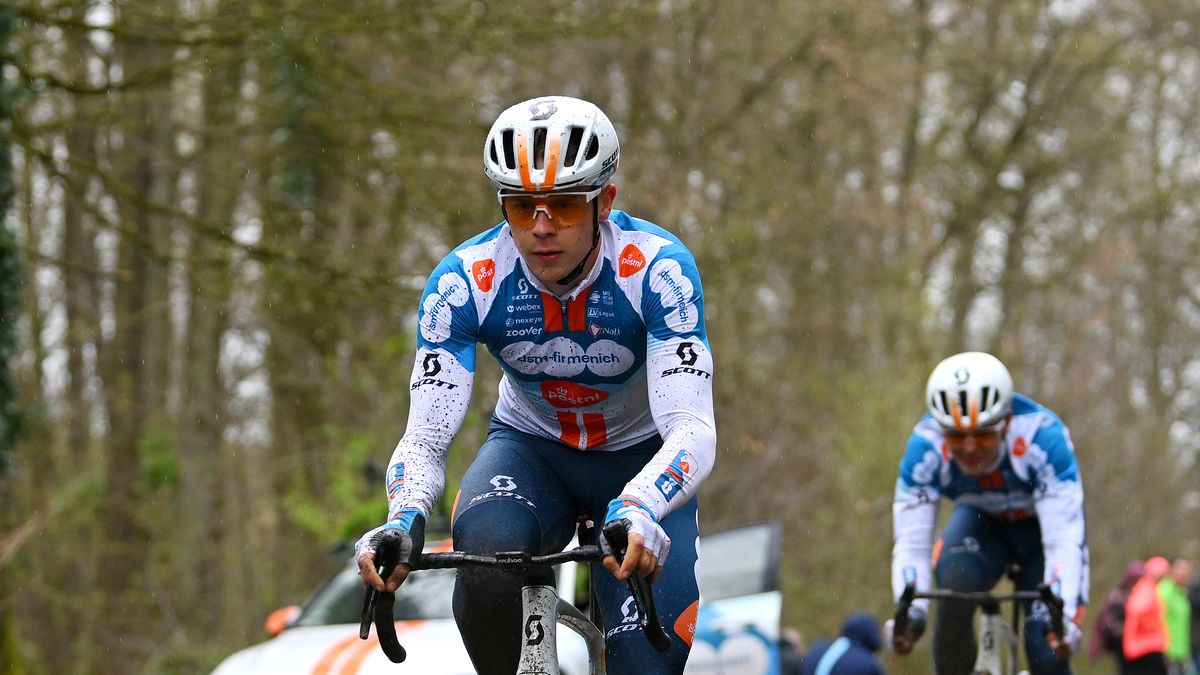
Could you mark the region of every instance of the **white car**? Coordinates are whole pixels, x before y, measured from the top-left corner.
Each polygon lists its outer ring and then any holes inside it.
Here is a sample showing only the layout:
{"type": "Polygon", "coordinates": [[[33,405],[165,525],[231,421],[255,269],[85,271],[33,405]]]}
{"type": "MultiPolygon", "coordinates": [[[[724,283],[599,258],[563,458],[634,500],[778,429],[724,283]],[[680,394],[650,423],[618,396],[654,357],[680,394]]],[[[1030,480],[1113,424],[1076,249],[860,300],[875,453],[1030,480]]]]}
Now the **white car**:
{"type": "MultiPolygon", "coordinates": [[[[308,673],[312,675],[471,675],[475,674],[452,617],[451,604],[454,570],[430,570],[413,573],[396,594],[394,609],[397,637],[408,653],[405,662],[394,665],[382,652],[373,628],[369,640],[359,639],[359,621],[364,591],[353,561],[310,595],[302,607],[288,607],[273,612],[266,622],[270,640],[232,654],[219,665],[212,675],[255,675],[273,673],[308,673]]],[[[759,523],[701,537],[702,564],[701,607],[687,674],[778,675],[778,645],[781,598],[777,585],[780,530],[778,523],[759,523]]],[[[586,649],[582,639],[562,625],[557,632],[560,667],[564,675],[587,675],[586,649]]],[[[573,562],[556,567],[559,596],[586,602],[586,592],[576,599],[576,575],[587,571],[573,562]]],[[[447,550],[450,542],[443,540],[427,546],[426,551],[447,550]]]]}

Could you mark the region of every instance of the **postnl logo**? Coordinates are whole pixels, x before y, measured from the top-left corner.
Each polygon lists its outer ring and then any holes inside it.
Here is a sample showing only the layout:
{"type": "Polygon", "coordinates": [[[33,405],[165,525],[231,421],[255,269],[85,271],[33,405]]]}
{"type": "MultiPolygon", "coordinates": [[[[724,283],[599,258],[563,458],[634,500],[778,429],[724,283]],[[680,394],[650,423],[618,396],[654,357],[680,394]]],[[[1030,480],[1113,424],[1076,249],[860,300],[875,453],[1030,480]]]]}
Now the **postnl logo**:
{"type": "Polygon", "coordinates": [[[496,265],[492,259],[487,259],[478,261],[472,264],[472,274],[476,283],[480,290],[486,293],[491,291],[495,279],[496,265]]]}
{"type": "Polygon", "coordinates": [[[1025,455],[1027,451],[1027,443],[1023,437],[1017,439],[1012,449],[1012,454],[1017,457],[1020,457],[1025,455]]]}
{"type": "Polygon", "coordinates": [[[566,381],[549,380],[541,383],[541,390],[543,398],[552,405],[559,408],[578,408],[591,406],[602,402],[609,397],[607,392],[566,381]]]}
{"type": "Polygon", "coordinates": [[[629,277],[645,269],[646,265],[646,260],[644,254],[634,244],[628,244],[622,251],[619,257],[619,274],[621,278],[629,277]]]}

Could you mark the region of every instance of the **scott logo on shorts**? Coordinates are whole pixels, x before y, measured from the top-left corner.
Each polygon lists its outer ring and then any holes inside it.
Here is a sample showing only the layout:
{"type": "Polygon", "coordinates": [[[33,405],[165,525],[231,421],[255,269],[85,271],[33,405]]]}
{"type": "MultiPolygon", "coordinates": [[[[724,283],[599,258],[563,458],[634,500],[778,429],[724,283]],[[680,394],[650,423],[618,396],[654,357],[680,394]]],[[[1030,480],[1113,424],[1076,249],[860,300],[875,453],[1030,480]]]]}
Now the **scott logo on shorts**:
{"type": "Polygon", "coordinates": [[[502,491],[511,491],[516,489],[516,485],[511,476],[497,475],[490,480],[490,484],[496,489],[502,491]]]}
{"type": "Polygon", "coordinates": [[[621,606],[622,619],[620,624],[605,634],[607,640],[618,634],[640,629],[639,616],[634,598],[630,595],[621,606]]]}

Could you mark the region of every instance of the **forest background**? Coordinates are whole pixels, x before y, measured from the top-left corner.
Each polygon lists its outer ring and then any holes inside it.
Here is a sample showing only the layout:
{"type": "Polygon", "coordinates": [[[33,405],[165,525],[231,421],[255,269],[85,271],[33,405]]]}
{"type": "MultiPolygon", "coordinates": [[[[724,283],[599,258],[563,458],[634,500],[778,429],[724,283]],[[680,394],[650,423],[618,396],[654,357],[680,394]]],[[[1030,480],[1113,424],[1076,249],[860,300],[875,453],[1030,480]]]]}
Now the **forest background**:
{"type": "MultiPolygon", "coordinates": [[[[584,96],[607,110],[622,137],[618,206],[675,231],[695,253],[703,276],[719,426],[719,463],[703,490],[702,531],[773,517],[784,522],[785,621],[812,638],[833,633],[848,610],[888,611],[891,501],[898,459],[921,408],[924,379],[940,357],[965,349],[991,350],[1009,364],[1019,389],[1059,412],[1072,430],[1086,491],[1094,608],[1131,557],[1200,555],[1200,6],[1192,0],[889,0],[584,2],[228,0],[12,0],[0,6],[0,430],[0,673],[199,673],[261,635],[267,611],[300,600],[347,556],[346,544],[385,515],[382,470],[405,422],[417,300],[426,274],[456,244],[500,219],[481,169],[482,139],[499,110],[545,92],[584,96]]],[[[443,516],[494,405],[498,368],[482,366],[471,414],[453,447],[443,516]]],[[[894,673],[926,672],[927,651],[905,661],[886,657],[894,673]]],[[[1078,658],[1078,673],[1110,671],[1078,658]]]]}

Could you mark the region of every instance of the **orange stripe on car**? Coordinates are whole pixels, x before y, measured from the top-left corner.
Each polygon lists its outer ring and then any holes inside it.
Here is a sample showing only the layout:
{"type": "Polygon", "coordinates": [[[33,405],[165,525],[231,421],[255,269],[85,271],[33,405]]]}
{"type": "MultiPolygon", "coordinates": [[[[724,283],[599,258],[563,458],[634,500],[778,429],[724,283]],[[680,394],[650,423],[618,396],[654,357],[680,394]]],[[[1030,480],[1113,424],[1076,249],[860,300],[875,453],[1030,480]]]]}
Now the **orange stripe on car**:
{"type": "Polygon", "coordinates": [[[938,538],[935,542],[932,550],[931,561],[932,566],[936,567],[940,555],[944,546],[944,539],[938,538]]]}
{"type": "Polygon", "coordinates": [[[356,675],[363,663],[374,650],[379,648],[380,641],[377,636],[373,634],[368,640],[361,641],[357,649],[349,650],[353,652],[346,660],[338,672],[338,675],[356,675]]]}
{"type": "Polygon", "coordinates": [[[360,639],[357,634],[346,637],[333,645],[334,646],[322,656],[311,672],[311,675],[330,675],[333,665],[346,650],[352,648],[360,639]]]}

